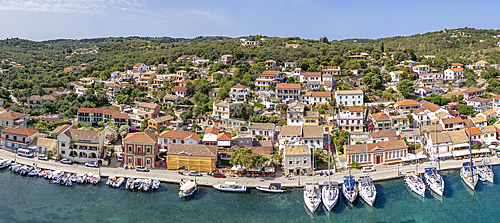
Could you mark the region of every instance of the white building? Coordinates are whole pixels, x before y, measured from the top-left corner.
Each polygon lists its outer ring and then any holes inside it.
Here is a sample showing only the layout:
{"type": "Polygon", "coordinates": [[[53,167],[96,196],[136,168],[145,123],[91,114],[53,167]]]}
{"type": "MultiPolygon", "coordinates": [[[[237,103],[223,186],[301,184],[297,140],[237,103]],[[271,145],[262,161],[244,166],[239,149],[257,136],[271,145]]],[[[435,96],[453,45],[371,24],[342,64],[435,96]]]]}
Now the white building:
{"type": "Polygon", "coordinates": [[[449,68],[444,71],[445,80],[461,80],[465,81],[464,71],[463,68],[449,68]]]}
{"type": "Polygon", "coordinates": [[[248,129],[252,134],[253,136],[258,135],[262,136],[264,139],[269,140],[273,139],[275,134],[275,124],[273,123],[249,123],[248,129]]]}
{"type": "Polygon", "coordinates": [[[400,78],[403,73],[403,71],[392,71],[388,74],[391,76],[391,82],[399,82],[400,80],[400,78]]]}
{"type": "Polygon", "coordinates": [[[427,73],[430,73],[430,67],[427,65],[418,65],[413,67],[413,72],[418,73],[419,75],[427,73]]]}
{"type": "Polygon", "coordinates": [[[238,84],[230,88],[230,92],[229,93],[231,100],[236,101],[245,101],[249,98],[250,94],[250,88],[246,86],[240,85],[242,84],[238,84]]]}
{"type": "Polygon", "coordinates": [[[337,105],[352,106],[360,106],[364,105],[364,94],[362,90],[348,90],[344,91],[335,91],[335,97],[336,103],[337,105]]]}
{"type": "Polygon", "coordinates": [[[133,70],[136,70],[142,73],[145,72],[147,72],[151,69],[148,66],[143,63],[137,63],[137,64],[133,66],[133,70]]]}
{"type": "Polygon", "coordinates": [[[192,132],[186,131],[175,131],[171,130],[173,131],[168,131],[164,132],[159,136],[158,140],[158,144],[163,148],[167,148],[168,146],[169,145],[174,143],[179,144],[199,144],[200,142],[200,136],[197,134],[192,132]]]}
{"type": "Polygon", "coordinates": [[[292,126],[301,126],[303,125],[303,121],[304,111],[305,105],[301,102],[300,102],[297,101],[290,104],[287,110],[287,125],[292,126]]]}

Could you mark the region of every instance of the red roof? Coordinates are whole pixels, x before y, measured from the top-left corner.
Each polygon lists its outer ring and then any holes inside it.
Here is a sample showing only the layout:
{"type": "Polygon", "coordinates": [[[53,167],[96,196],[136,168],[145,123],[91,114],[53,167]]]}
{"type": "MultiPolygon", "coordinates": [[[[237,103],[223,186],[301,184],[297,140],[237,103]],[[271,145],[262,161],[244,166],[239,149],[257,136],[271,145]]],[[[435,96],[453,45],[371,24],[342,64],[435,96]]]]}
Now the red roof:
{"type": "Polygon", "coordinates": [[[144,63],[136,63],[138,64],[134,65],[134,67],[141,67],[139,66],[144,65],[144,63]]]}
{"type": "Polygon", "coordinates": [[[184,92],[188,89],[186,87],[180,86],[176,86],[172,88],[172,91],[180,92],[184,92]]]}
{"type": "Polygon", "coordinates": [[[272,77],[276,76],[279,72],[280,71],[275,71],[265,70],[267,71],[263,71],[259,76],[267,76],[272,77]]]}
{"type": "Polygon", "coordinates": [[[311,92],[311,97],[331,97],[331,92],[311,92]]]}
{"type": "Polygon", "coordinates": [[[300,89],[300,84],[288,84],[284,83],[286,84],[278,84],[276,85],[276,89],[281,89],[279,88],[288,89],[300,89]]]}
{"type": "Polygon", "coordinates": [[[301,72],[301,76],[302,75],[306,77],[321,77],[321,72],[301,72]]]}
{"type": "Polygon", "coordinates": [[[236,85],[230,88],[239,88],[242,89],[247,88],[249,87],[239,84],[236,85]]]}

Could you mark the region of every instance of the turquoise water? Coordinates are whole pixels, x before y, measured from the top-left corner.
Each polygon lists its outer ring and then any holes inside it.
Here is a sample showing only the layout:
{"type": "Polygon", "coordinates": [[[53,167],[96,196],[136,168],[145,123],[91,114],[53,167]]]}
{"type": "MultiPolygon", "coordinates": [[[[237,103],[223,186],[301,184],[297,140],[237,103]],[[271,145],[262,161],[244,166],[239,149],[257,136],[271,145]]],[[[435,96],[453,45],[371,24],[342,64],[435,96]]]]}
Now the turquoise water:
{"type": "MultiPolygon", "coordinates": [[[[122,189],[107,188],[102,180],[99,186],[77,185],[70,187],[49,184],[48,180],[24,177],[4,170],[0,174],[0,222],[459,222],[463,221],[486,222],[499,222],[500,190],[499,178],[495,176],[495,185],[488,183],[478,183],[477,192],[470,191],[460,179],[458,170],[441,172],[446,182],[445,197],[441,198],[427,191],[425,199],[421,200],[406,188],[402,179],[380,182],[376,182],[378,195],[374,208],[370,207],[359,200],[354,208],[347,207],[341,199],[331,213],[326,213],[322,207],[315,214],[310,214],[304,206],[301,189],[292,189],[285,194],[266,194],[253,189],[244,194],[223,193],[207,187],[200,187],[193,197],[182,200],[177,195],[178,185],[162,183],[160,190],[151,192],[133,192],[122,189]]],[[[500,166],[494,168],[495,173],[500,174],[500,166]]]]}

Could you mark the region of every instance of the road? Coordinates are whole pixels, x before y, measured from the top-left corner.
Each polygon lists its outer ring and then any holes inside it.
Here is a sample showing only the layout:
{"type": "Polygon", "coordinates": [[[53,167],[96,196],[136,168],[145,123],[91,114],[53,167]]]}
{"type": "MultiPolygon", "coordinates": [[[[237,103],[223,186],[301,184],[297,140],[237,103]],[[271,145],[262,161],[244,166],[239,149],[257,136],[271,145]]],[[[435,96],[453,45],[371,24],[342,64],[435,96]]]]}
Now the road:
{"type": "MultiPolygon", "coordinates": [[[[29,165],[35,163],[40,167],[44,169],[58,170],[75,173],[99,173],[105,177],[109,176],[158,179],[164,182],[179,183],[181,179],[186,180],[195,180],[195,176],[187,176],[187,171],[183,171],[185,175],[178,174],[178,171],[161,169],[154,169],[149,172],[138,172],[134,170],[125,170],[124,168],[110,167],[93,168],[87,167],[81,164],[74,164],[72,165],[62,164],[53,160],[46,161],[42,161],[35,158],[28,158],[16,156],[18,163],[29,165]]],[[[240,177],[214,178],[203,173],[203,177],[196,177],[196,180],[199,185],[212,185],[229,181],[236,181],[241,184],[251,187],[267,185],[272,182],[278,182],[287,187],[302,187],[307,182],[312,182],[312,176],[297,176],[289,178],[281,176],[273,177],[259,177],[255,178],[249,177],[240,177]]],[[[391,165],[382,166],[376,167],[376,171],[369,174],[374,181],[386,180],[391,179],[398,178],[398,170],[402,173],[410,171],[415,171],[415,165],[407,165],[403,166],[391,165]]],[[[450,160],[441,162],[441,170],[455,169],[459,169],[465,160],[450,160]]],[[[340,185],[343,181],[343,176],[348,174],[346,170],[332,175],[330,180],[337,181],[340,185]]],[[[15,154],[6,150],[0,149],[0,158],[14,160],[15,154]]],[[[418,165],[418,169],[421,174],[425,168],[430,167],[436,167],[436,162],[426,162],[418,165]]],[[[329,179],[327,176],[315,176],[313,179],[321,184],[329,179]]],[[[367,175],[354,168],[351,172],[356,178],[362,175],[367,175]]],[[[492,165],[500,165],[500,159],[492,155],[491,160],[492,165]]],[[[480,160],[483,158],[478,158],[474,160],[480,160]]]]}

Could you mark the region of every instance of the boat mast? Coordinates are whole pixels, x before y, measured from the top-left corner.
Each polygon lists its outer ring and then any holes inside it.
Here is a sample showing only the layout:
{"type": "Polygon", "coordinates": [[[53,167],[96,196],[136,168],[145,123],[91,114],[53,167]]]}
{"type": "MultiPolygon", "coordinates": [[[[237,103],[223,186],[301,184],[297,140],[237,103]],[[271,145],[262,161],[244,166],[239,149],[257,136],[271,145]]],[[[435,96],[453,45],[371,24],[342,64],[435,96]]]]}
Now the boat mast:
{"type": "MultiPolygon", "coordinates": [[[[369,143],[365,142],[366,155],[367,161],[366,159],[367,165],[368,168],[369,166],[369,162],[368,153],[368,149],[367,144],[369,143]]],[[[367,177],[369,175],[369,171],[367,171],[367,177]]],[[[367,134],[368,136],[370,135],[368,134],[367,134]]]]}
{"type": "Polygon", "coordinates": [[[437,132],[437,123],[438,119],[436,116],[436,120],[437,120],[435,124],[435,133],[436,145],[438,156],[437,158],[438,162],[437,161],[438,165],[438,171],[440,171],[440,164],[439,149],[438,143],[437,132]]]}
{"type": "Polygon", "coordinates": [[[329,148],[329,152],[328,167],[328,184],[329,184],[328,188],[330,188],[330,177],[331,173],[330,171],[331,155],[331,143],[329,147],[328,150],[329,148]]]}
{"type": "Polygon", "coordinates": [[[472,158],[471,145],[471,136],[470,119],[470,113],[468,118],[469,134],[469,143],[470,159],[470,166],[472,177],[472,181],[474,182],[473,164],[472,158]]]}

